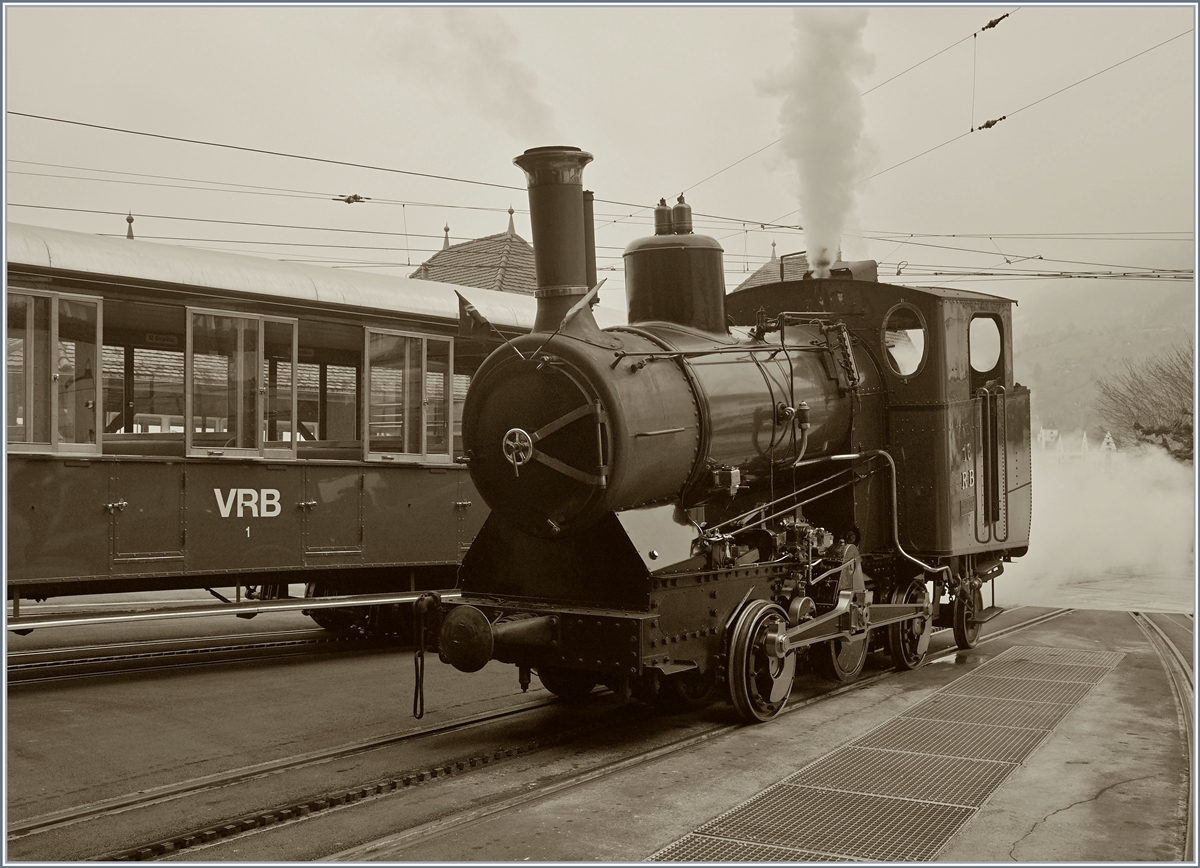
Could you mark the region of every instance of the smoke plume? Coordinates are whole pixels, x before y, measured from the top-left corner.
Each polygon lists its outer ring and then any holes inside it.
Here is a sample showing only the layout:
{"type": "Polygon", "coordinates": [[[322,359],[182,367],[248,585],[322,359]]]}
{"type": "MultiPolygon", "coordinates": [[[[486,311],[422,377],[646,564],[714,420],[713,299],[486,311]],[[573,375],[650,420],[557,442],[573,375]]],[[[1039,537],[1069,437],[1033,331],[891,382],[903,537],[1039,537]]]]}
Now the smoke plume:
{"type": "Polygon", "coordinates": [[[867,10],[858,8],[810,8],[798,8],[794,14],[794,49],[790,65],[766,84],[768,92],[783,95],[780,117],[783,149],[794,164],[799,178],[799,201],[806,238],[809,263],[816,277],[828,277],[832,263],[837,259],[843,227],[854,208],[854,184],[864,165],[863,135],[864,115],[859,79],[873,69],[874,59],[862,46],[862,34],[867,21],[867,10]]]}
{"type": "Polygon", "coordinates": [[[402,28],[391,45],[389,53],[404,78],[424,88],[436,89],[446,94],[446,111],[462,112],[464,107],[491,121],[520,141],[555,141],[560,137],[554,110],[538,95],[538,75],[522,60],[519,36],[499,11],[479,8],[446,8],[441,10],[403,9],[402,28]]]}

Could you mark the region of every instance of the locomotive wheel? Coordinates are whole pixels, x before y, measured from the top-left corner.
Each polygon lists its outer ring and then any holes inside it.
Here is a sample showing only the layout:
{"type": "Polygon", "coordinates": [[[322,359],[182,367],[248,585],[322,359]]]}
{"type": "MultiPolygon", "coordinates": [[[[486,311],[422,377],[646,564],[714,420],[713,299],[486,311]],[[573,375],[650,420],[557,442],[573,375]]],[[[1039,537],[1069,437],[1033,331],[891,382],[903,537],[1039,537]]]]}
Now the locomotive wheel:
{"type": "Polygon", "coordinates": [[[869,645],[869,631],[853,639],[835,639],[820,645],[815,649],[816,659],[822,673],[829,679],[843,683],[850,683],[856,680],[864,668],[869,645]]]}
{"type": "Polygon", "coordinates": [[[537,670],[538,676],[541,682],[546,689],[564,701],[571,702],[580,701],[593,691],[597,683],[592,676],[584,673],[549,667],[542,667],[537,670]]]}
{"type": "Polygon", "coordinates": [[[969,590],[961,586],[955,598],[953,608],[953,634],[958,648],[966,651],[977,646],[981,625],[971,622],[983,608],[982,594],[980,587],[974,587],[969,590]]]}
{"type": "Polygon", "coordinates": [[[703,707],[711,702],[716,688],[716,682],[712,672],[701,673],[697,670],[693,670],[668,677],[662,683],[661,692],[665,703],[670,707],[682,709],[691,709],[703,707]]]}
{"type": "Polygon", "coordinates": [[[792,653],[780,659],[766,652],[767,635],[781,627],[786,629],[788,621],[786,612],[779,606],[764,600],[754,600],[743,610],[734,627],[730,644],[730,660],[728,677],[731,700],[741,719],[751,723],[770,720],[780,713],[789,697],[796,668],[796,657],[792,653]]]}
{"type": "MultiPolygon", "coordinates": [[[[897,669],[904,670],[916,669],[924,662],[929,643],[928,638],[929,626],[927,617],[921,617],[889,626],[887,636],[890,653],[897,669]]],[[[893,592],[891,602],[899,604],[927,604],[929,597],[924,578],[919,576],[906,585],[898,585],[893,592]]]]}

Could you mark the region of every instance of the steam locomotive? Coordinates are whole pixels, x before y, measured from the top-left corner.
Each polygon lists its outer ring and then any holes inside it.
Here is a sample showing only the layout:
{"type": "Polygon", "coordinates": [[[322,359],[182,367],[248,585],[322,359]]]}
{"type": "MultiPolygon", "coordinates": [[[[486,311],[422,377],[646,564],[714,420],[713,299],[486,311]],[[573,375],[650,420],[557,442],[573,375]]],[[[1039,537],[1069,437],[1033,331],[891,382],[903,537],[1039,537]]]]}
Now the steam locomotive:
{"type": "Polygon", "coordinates": [[[981,625],[1001,610],[984,607],[982,587],[1027,550],[1031,510],[1029,390],[1013,381],[1010,300],[972,292],[895,286],[858,278],[871,267],[834,269],[830,277],[780,281],[725,294],[720,243],[692,231],[689,205],[659,203],[655,235],[632,242],[624,252],[629,325],[600,329],[589,308],[594,269],[581,171],[593,156],[574,147],[533,148],[514,160],[528,179],[538,287],[534,328],[491,353],[472,378],[463,413],[464,460],[491,512],[461,564],[461,597],[425,607],[443,662],[474,672],[493,659],[516,665],[524,689],[535,672],[549,692],[574,699],[603,684],[624,697],[702,702],[723,694],[746,722],[770,720],[784,708],[799,666],[844,683],[859,677],[869,651],[886,651],[901,670],[922,664],[934,625],[951,626],[961,649],[976,645],[981,625]]]}

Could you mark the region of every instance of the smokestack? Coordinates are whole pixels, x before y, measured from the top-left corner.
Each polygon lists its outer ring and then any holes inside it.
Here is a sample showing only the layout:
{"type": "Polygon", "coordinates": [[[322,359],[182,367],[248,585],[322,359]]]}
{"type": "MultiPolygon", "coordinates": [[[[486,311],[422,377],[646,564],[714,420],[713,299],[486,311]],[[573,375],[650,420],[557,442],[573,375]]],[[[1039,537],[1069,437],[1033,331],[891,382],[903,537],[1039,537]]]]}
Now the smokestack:
{"type": "Polygon", "coordinates": [[[566,313],[589,290],[585,233],[585,215],[582,175],[583,167],[593,159],[592,155],[573,147],[556,146],[529,149],[512,161],[526,173],[528,187],[536,274],[538,307],[533,332],[552,332],[557,329],[566,313]]]}

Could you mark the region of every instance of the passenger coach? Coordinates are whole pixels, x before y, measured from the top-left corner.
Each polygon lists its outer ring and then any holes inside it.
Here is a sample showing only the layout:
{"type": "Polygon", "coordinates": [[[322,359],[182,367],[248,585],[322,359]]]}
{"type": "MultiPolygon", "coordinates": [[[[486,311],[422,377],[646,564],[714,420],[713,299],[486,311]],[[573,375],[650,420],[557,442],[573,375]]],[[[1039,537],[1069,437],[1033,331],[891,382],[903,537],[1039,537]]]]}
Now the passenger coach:
{"type": "MultiPolygon", "coordinates": [[[[502,338],[530,330],[535,302],[527,296],[122,239],[113,239],[9,223],[8,233],[6,400],[8,495],[7,593],[15,608],[10,630],[21,626],[20,601],[69,595],[190,588],[232,589],[233,599],[285,597],[288,583],[305,583],[309,597],[453,587],[458,562],[487,514],[458,458],[460,409],[475,368],[502,338]],[[495,327],[460,339],[458,291],[495,327]]],[[[311,608],[318,623],[337,628],[363,627],[364,609],[311,608]]]]}

